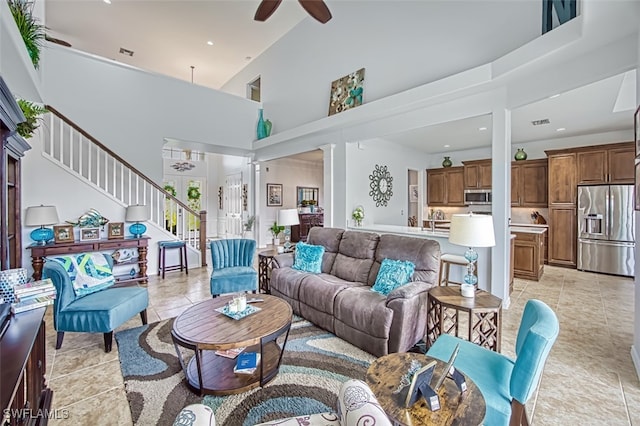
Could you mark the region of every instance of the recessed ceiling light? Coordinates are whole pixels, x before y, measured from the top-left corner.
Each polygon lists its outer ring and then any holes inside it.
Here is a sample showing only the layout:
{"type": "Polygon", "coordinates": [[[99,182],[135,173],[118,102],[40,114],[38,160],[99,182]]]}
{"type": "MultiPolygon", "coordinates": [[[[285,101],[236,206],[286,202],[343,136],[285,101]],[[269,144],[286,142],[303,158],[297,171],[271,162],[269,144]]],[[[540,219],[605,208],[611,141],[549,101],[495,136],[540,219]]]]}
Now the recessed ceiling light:
{"type": "Polygon", "coordinates": [[[107,4],[111,4],[111,0],[103,0],[103,2],[107,4]]]}
{"type": "Polygon", "coordinates": [[[207,41],[207,45],[212,46],[213,45],[213,41],[207,41]]]}
{"type": "Polygon", "coordinates": [[[564,127],[556,129],[556,131],[561,132],[566,130],[566,128],[562,128],[564,127]]]}
{"type": "Polygon", "coordinates": [[[451,146],[449,144],[445,144],[444,147],[444,148],[448,148],[451,146]]]}
{"type": "Polygon", "coordinates": [[[555,94],[549,97],[549,99],[551,99],[556,98],[560,96],[560,94],[555,94]]]}
{"type": "Polygon", "coordinates": [[[477,130],[482,131],[488,130],[487,129],[487,127],[481,127],[477,130]]]}

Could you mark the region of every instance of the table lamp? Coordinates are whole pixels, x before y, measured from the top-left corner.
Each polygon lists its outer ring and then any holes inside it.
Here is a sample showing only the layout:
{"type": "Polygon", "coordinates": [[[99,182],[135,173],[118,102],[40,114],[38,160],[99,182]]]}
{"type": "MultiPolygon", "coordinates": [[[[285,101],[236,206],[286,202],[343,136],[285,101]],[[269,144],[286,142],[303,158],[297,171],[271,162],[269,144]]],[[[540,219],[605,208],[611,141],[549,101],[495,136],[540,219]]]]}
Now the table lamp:
{"type": "Polygon", "coordinates": [[[132,205],[127,207],[125,219],[126,222],[136,222],[129,227],[129,231],[135,238],[139,238],[146,232],[147,228],[143,223],[139,223],[149,219],[149,212],[146,205],[132,205]]]}
{"type": "Polygon", "coordinates": [[[277,223],[281,226],[285,226],[285,240],[284,247],[285,251],[289,251],[291,248],[290,237],[291,231],[290,227],[293,225],[298,225],[299,221],[298,210],[294,208],[295,209],[285,209],[279,210],[278,215],[278,219],[277,223]]]}
{"type": "Polygon", "coordinates": [[[52,229],[43,227],[46,225],[53,225],[59,222],[57,211],[55,206],[47,206],[42,205],[38,206],[27,207],[25,217],[25,226],[40,226],[30,233],[30,237],[39,245],[45,245],[50,240],[54,238],[54,234],[52,229]]]}
{"type": "Polygon", "coordinates": [[[449,240],[453,244],[464,246],[468,248],[465,253],[464,256],[468,263],[467,269],[467,273],[464,277],[464,282],[461,286],[461,292],[464,297],[473,297],[477,284],[477,278],[474,272],[478,254],[473,247],[491,247],[495,245],[495,240],[492,215],[477,215],[471,214],[454,214],[451,218],[449,240]]]}

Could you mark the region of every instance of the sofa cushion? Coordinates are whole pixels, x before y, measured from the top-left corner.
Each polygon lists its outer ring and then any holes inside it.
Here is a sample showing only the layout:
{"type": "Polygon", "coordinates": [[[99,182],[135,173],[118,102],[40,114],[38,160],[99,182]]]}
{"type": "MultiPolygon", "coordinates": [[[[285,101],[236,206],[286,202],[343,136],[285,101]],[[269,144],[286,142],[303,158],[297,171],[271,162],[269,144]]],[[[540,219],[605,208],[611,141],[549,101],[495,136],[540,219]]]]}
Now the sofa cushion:
{"type": "Polygon", "coordinates": [[[71,280],[76,297],[82,297],[109,287],[115,283],[111,266],[102,253],[82,253],[66,256],[49,257],[46,261],[53,261],[62,265],[71,280]]]}
{"type": "Polygon", "coordinates": [[[325,249],[321,269],[323,273],[330,273],[334,263],[344,231],[343,229],[335,228],[313,227],[309,231],[307,243],[317,245],[322,245],[325,249]]]}
{"type": "Polygon", "coordinates": [[[300,302],[305,304],[319,311],[329,314],[334,314],[334,300],[337,294],[348,287],[359,286],[365,286],[364,283],[353,282],[344,280],[329,274],[322,274],[314,275],[308,274],[302,281],[300,285],[298,298],[300,302]]]}
{"type": "Polygon", "coordinates": [[[343,235],[340,244],[339,251],[332,267],[331,274],[348,281],[361,282],[367,282],[379,239],[379,235],[371,232],[347,231],[343,235]]]}
{"type": "Polygon", "coordinates": [[[307,244],[303,242],[296,243],[293,268],[294,269],[316,274],[321,272],[321,266],[325,249],[324,246],[307,244]]]}
{"type": "Polygon", "coordinates": [[[375,337],[384,338],[388,337],[393,318],[393,311],[386,306],[386,297],[376,292],[372,292],[368,286],[346,288],[339,293],[335,300],[335,308],[334,312],[335,318],[350,327],[358,330],[375,337]]]}
{"type": "Polygon", "coordinates": [[[434,240],[388,234],[382,234],[375,253],[375,258],[367,282],[372,287],[377,277],[380,266],[384,259],[404,260],[410,261],[415,265],[415,269],[412,280],[415,281],[422,281],[428,283],[437,283],[440,258],[440,246],[438,242],[434,240]]]}
{"type": "Polygon", "coordinates": [[[414,272],[415,266],[412,262],[387,259],[384,259],[379,270],[375,283],[371,290],[386,296],[397,288],[406,284],[410,281],[414,272]]]}

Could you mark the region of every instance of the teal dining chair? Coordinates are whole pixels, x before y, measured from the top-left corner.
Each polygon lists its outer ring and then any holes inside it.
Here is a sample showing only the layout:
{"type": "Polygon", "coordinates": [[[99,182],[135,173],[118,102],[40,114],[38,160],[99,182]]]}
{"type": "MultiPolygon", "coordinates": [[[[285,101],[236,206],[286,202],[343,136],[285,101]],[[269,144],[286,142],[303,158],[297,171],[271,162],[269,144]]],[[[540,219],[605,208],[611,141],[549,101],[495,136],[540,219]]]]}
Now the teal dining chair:
{"type": "Polygon", "coordinates": [[[548,354],[559,333],[559,322],[553,310],[540,300],[531,299],[527,302],[522,316],[515,347],[516,358],[513,359],[470,342],[447,334],[442,334],[428,351],[427,355],[446,362],[450,357],[455,347],[459,344],[459,353],[453,365],[467,375],[478,387],[485,398],[486,412],[483,424],[487,426],[502,425],[529,425],[525,405],[535,391],[539,383],[548,354]]]}
{"type": "Polygon", "coordinates": [[[227,293],[250,291],[257,292],[258,288],[258,275],[253,266],[254,258],[256,251],[256,241],[251,239],[224,239],[222,240],[214,240],[210,242],[213,271],[210,280],[210,290],[213,297],[227,293]]]}

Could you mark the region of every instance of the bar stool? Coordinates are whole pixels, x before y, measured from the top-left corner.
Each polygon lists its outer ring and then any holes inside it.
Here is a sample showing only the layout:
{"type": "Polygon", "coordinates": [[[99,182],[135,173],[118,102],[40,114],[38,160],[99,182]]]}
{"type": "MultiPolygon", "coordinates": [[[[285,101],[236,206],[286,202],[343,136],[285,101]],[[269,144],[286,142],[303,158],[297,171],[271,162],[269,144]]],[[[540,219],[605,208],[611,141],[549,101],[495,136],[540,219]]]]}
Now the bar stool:
{"type": "Polygon", "coordinates": [[[182,273],[183,267],[188,276],[187,252],[186,243],[183,241],[177,241],[159,241],[158,244],[159,248],[158,257],[158,275],[161,275],[164,280],[166,271],[180,270],[182,273]],[[180,249],[180,264],[176,265],[166,266],[166,250],[176,248],[180,249]]]}
{"type": "MultiPolygon", "coordinates": [[[[442,286],[443,285],[448,286],[450,283],[459,285],[462,283],[451,281],[449,280],[450,266],[453,265],[462,266],[466,269],[468,262],[464,256],[447,253],[441,255],[440,260],[440,270],[439,285],[442,286]]],[[[477,276],[478,272],[476,264],[475,275],[477,276]]]]}

